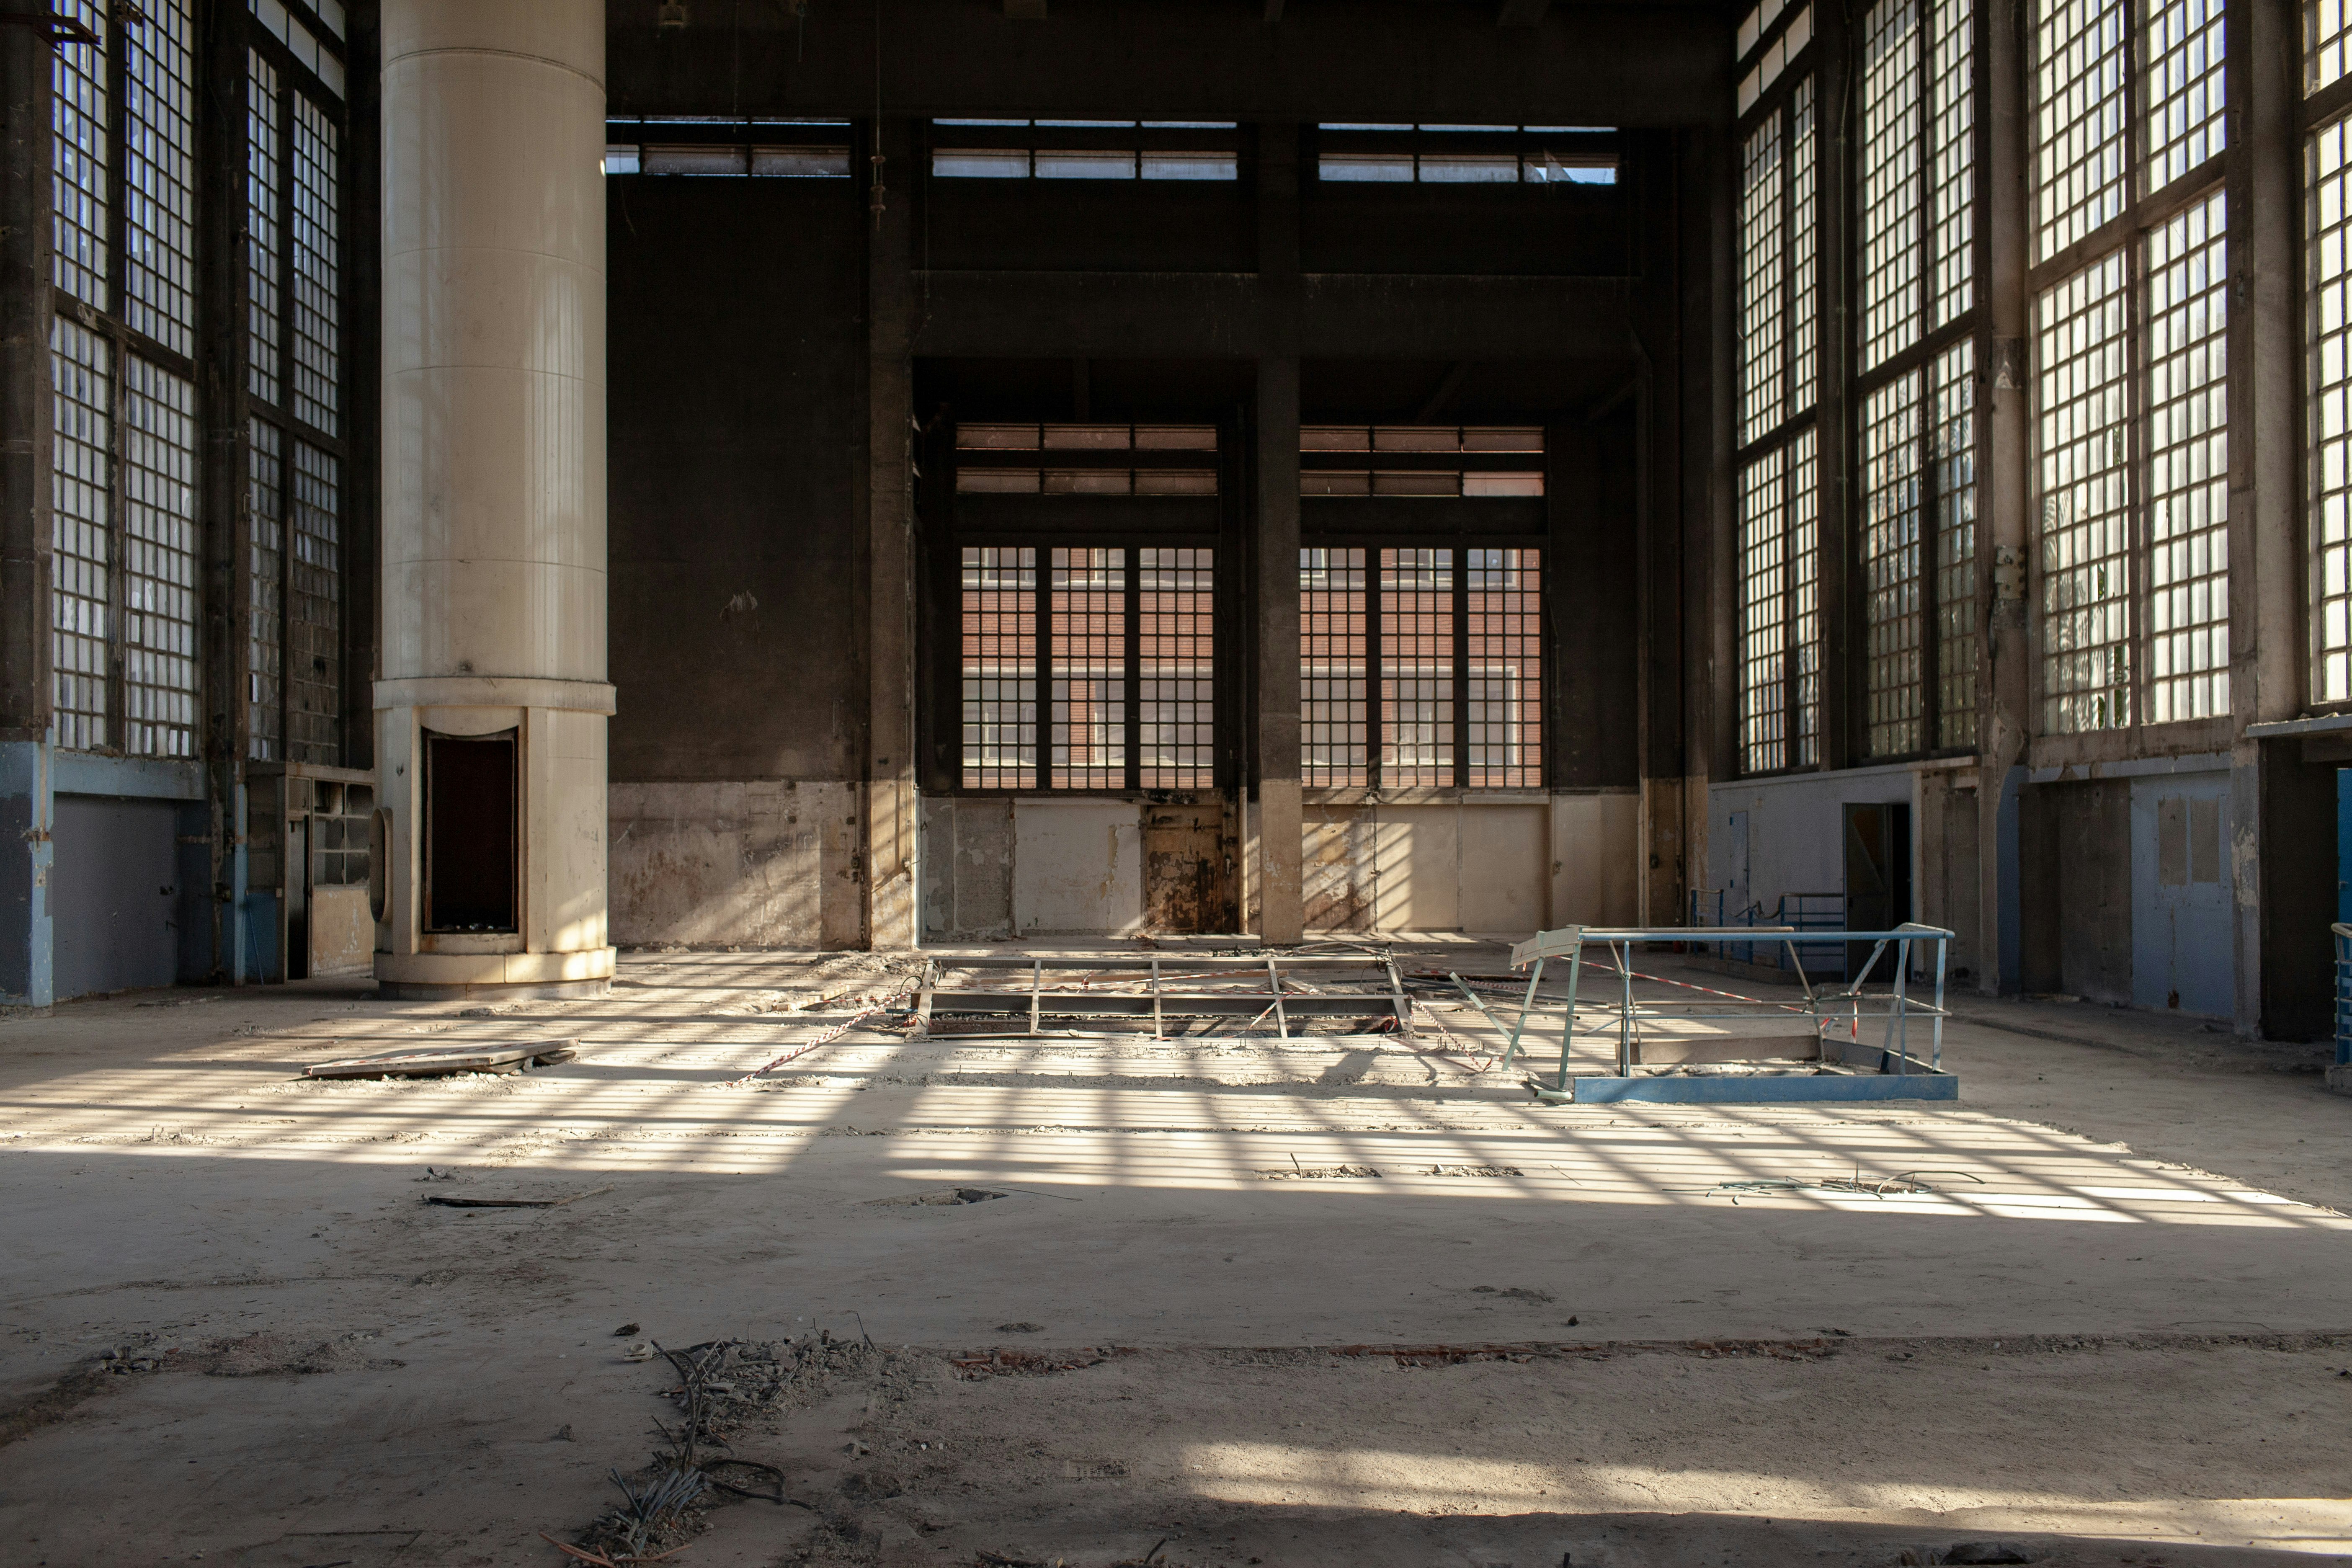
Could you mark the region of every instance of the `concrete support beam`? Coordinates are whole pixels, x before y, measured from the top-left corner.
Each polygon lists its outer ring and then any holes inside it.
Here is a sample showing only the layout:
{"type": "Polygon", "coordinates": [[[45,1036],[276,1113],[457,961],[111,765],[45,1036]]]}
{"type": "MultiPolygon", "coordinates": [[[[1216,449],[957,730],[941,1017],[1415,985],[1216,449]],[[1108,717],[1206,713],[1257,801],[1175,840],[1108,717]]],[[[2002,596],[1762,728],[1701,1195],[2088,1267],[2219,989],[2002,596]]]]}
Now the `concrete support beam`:
{"type": "Polygon", "coordinates": [[[0,27],[0,1003],[47,1006],[52,999],[51,929],[47,900],[53,804],[50,749],[51,393],[47,334],[51,191],[50,54],[41,30],[29,26],[0,27]]]}
{"type": "Polygon", "coordinates": [[[375,965],[379,982],[397,994],[586,994],[607,986],[615,955],[606,938],[606,724],[614,699],[606,677],[604,112],[604,5],[597,0],[483,6],[471,0],[389,0],[383,8],[383,655],[375,699],[379,802],[390,816],[375,965]],[[467,909],[499,908],[510,919],[463,921],[436,909],[430,839],[510,811],[513,837],[510,904],[478,890],[467,909]],[[513,734],[511,795],[479,763],[448,763],[467,784],[442,798],[440,820],[427,821],[434,740],[513,734]]]}
{"type": "Polygon", "coordinates": [[[1297,127],[1270,124],[1261,128],[1258,203],[1262,353],[1257,364],[1255,407],[1255,691],[1253,778],[1255,787],[1257,931],[1266,944],[1296,943],[1303,935],[1298,556],[1300,534],[1299,468],[1300,374],[1295,336],[1298,291],[1297,127]]]}
{"type": "Polygon", "coordinates": [[[2026,601],[2026,563],[2031,539],[2030,377],[2027,305],[2029,140],[2024,97],[2024,0],[1996,0],[1983,19],[1980,83],[1984,106],[1979,135],[1986,196],[1976,259],[1985,284],[1985,324],[1978,342],[1979,414],[1979,624],[1985,627],[1979,673],[1979,986],[1990,994],[2018,991],[2022,946],[2018,790],[2022,784],[2024,750],[2031,734],[2031,655],[2026,601]]]}
{"type": "MultiPolygon", "coordinates": [[[[2228,159],[2230,287],[2228,361],[2230,628],[2231,721],[2231,871],[2236,1032],[2250,1037],[2263,1032],[2266,995],[2280,989],[2265,983],[2265,899],[2260,851],[2263,826],[2277,819],[2278,791],[2268,792],[2273,810],[2264,812],[2263,745],[2246,737],[2247,725],[2294,718],[2305,705],[2310,662],[2302,565],[2303,510],[2297,460],[2303,439],[2298,405],[2302,363],[2296,333],[2301,156],[2296,127],[2298,29],[2286,11],[2258,0],[2231,0],[2225,20],[2232,46],[2225,66],[2228,100],[2242,106],[2228,159]]],[[[2307,916],[2311,931],[2282,932],[2285,950],[2267,962],[2327,965],[2326,910],[2307,916]]],[[[2300,767],[2294,746],[2273,747],[2273,766],[2300,767]]]]}
{"type": "MultiPolygon", "coordinates": [[[[866,667],[868,688],[866,796],[864,816],[866,942],[872,949],[911,949],[919,938],[918,851],[919,818],[914,719],[917,586],[914,547],[912,338],[914,312],[911,202],[906,194],[883,189],[871,224],[868,278],[868,471],[866,667]]],[[[884,187],[894,173],[901,185],[911,185],[911,136],[907,121],[892,119],[874,129],[885,161],[875,177],[884,187]]]]}

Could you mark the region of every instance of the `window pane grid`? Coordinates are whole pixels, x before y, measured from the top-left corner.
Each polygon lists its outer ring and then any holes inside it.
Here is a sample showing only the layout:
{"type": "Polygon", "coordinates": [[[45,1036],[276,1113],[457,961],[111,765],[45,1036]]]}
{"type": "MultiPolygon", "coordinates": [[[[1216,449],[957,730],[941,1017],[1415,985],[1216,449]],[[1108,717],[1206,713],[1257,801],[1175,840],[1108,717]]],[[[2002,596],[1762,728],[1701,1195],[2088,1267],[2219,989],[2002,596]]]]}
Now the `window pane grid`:
{"type": "Polygon", "coordinates": [[[1365,549],[1318,547],[1300,551],[1302,755],[1303,783],[1313,788],[1370,785],[1369,722],[1366,679],[1368,647],[1365,549]]]}
{"type": "Polygon", "coordinates": [[[135,357],[126,359],[122,406],[125,434],[123,558],[124,704],[123,749],[131,754],[184,758],[195,755],[197,676],[197,437],[194,384],[135,357]]]}
{"type": "Polygon", "coordinates": [[[2117,728],[2131,722],[2127,548],[2127,462],[2124,258],[2118,252],[2053,287],[2035,300],[2038,396],[2037,432],[2040,507],[2042,731],[2057,734],[2117,728]]]}
{"type": "Polygon", "coordinates": [[[1138,672],[1140,740],[1139,781],[1143,788],[1197,789],[1213,785],[1213,552],[1203,548],[1142,548],[1139,552],[1139,663],[1138,672]]]}
{"type": "Polygon", "coordinates": [[[1790,418],[1814,406],[1817,395],[1816,343],[1818,329],[1817,222],[1818,148],[1815,84],[1810,77],[1797,84],[1791,94],[1789,262],[1790,291],[1788,334],[1790,396],[1787,413],[1790,418]]]}
{"type": "Polygon", "coordinates": [[[1885,0],[1870,12],[1864,29],[1861,216],[1864,365],[1874,366],[1918,338],[1921,323],[1920,268],[1922,218],[1919,0],[1885,0]]]}
{"type": "Polygon", "coordinates": [[[1774,115],[1750,136],[1744,150],[1741,216],[1742,442],[1756,440],[1781,422],[1787,404],[1786,338],[1789,327],[1786,293],[1785,130],[1779,117],[1774,115]]]}
{"type": "Polygon", "coordinates": [[[1055,548],[1051,550],[1049,787],[1059,789],[1115,789],[1126,787],[1127,744],[1126,552],[1121,548],[1055,548]]]}
{"type": "Polygon", "coordinates": [[[68,750],[88,750],[110,744],[107,693],[110,622],[111,447],[112,351],[110,342],[63,316],[51,321],[53,394],[52,658],[55,744],[68,750]]]}
{"type": "Polygon", "coordinates": [[[1743,770],[1750,773],[1776,771],[1786,765],[1787,538],[1785,526],[1787,448],[1780,448],[1752,461],[1741,474],[1739,541],[1740,743],[1743,770]]]}
{"type": "Polygon", "coordinates": [[[1979,646],[1977,633],[1976,447],[1973,344],[1964,340],[1938,356],[1932,368],[1932,453],[1937,506],[1937,665],[1939,745],[1948,749],[1977,743],[1977,679],[1979,646]]]}
{"type": "Polygon", "coordinates": [[[1037,780],[1037,551],[1028,547],[965,547],[961,551],[961,618],[962,784],[968,788],[1034,788],[1037,780]]]}
{"type": "Polygon", "coordinates": [[[1865,400],[1861,433],[1864,517],[1862,547],[1867,637],[1867,748],[1873,757],[1898,756],[1922,751],[1926,713],[1924,614],[1920,531],[1924,502],[1922,458],[1925,374],[1915,370],[1877,389],[1865,400]]]}
{"type": "Polygon", "coordinates": [[[1929,68],[1929,221],[1932,226],[1930,293],[1933,325],[1941,326],[1956,321],[1974,305],[1973,240],[1974,110],[1973,89],[1973,5],[1970,0],[1939,0],[1933,7],[1929,68]]]}
{"type": "Polygon", "coordinates": [[[192,353],[194,310],[193,251],[194,207],[192,31],[187,0],[146,0],[145,21],[123,33],[125,59],[124,143],[125,317],[128,324],[183,355],[192,353]]]}
{"type": "Polygon", "coordinates": [[[2309,421],[2315,700],[2332,702],[2352,700],[2352,120],[2340,120],[2316,132],[2306,145],[2308,259],[2306,417],[2309,421]]]}
{"type": "Polygon", "coordinates": [[[2352,0],[2304,0],[2305,90],[2307,96],[2342,79],[2352,67],[2352,0]]]}
{"type": "Polygon", "coordinates": [[[2224,39],[2223,0],[2147,0],[2146,40],[2148,156],[2147,188],[2152,192],[2185,176],[2223,150],[2225,140],[2224,39]]]}
{"type": "Polygon", "coordinates": [[[1382,549],[1380,553],[1381,675],[1381,780],[1383,787],[1439,787],[1455,785],[1454,684],[1454,552],[1449,549],[1382,549]]]}
{"type": "Polygon", "coordinates": [[[2149,349],[2148,595],[2149,637],[2148,720],[2155,722],[2220,716],[2229,711],[2226,374],[2226,224],[2224,197],[2218,194],[2157,227],[2147,241],[2149,349]]]}
{"type": "Polygon", "coordinates": [[[1791,743],[1791,765],[1811,766],[1822,761],[1822,642],[1816,433],[1809,429],[1790,445],[1788,480],[1788,563],[1790,679],[1793,690],[1794,733],[1791,743]]]}
{"type": "Polygon", "coordinates": [[[280,477],[284,446],[279,430],[266,422],[251,420],[248,426],[248,723],[250,757],[265,761],[284,761],[282,624],[284,609],[284,515],[280,477]]]}
{"type": "Polygon", "coordinates": [[[110,161],[106,51],[110,32],[109,7],[95,0],[59,0],[47,8],[61,19],[79,22],[101,40],[98,46],[58,42],[52,49],[53,282],[63,292],[94,308],[107,310],[110,275],[108,174],[110,161]]]}
{"type": "Polygon", "coordinates": [[[1466,557],[1468,677],[1466,692],[1469,748],[1465,783],[1472,788],[1523,788],[1541,785],[1540,552],[1533,549],[1470,549],[1466,557]]]}
{"type": "Polygon", "coordinates": [[[289,753],[293,760],[339,764],[341,760],[341,679],[340,535],[340,462],[334,456],[298,440],[294,446],[293,501],[288,626],[289,753]]]}
{"type": "Polygon", "coordinates": [[[2126,195],[2126,0],[2044,0],[2034,27],[2035,151],[2034,161],[2036,258],[2048,258],[2121,215],[2126,195]]]}
{"type": "Polygon", "coordinates": [[[282,109],[276,69],[256,51],[248,51],[247,173],[248,305],[248,392],[269,405],[279,405],[279,363],[283,331],[279,284],[282,254],[280,176],[283,150],[282,109]]]}
{"type": "Polygon", "coordinates": [[[292,97],[293,198],[290,217],[294,389],[293,411],[300,418],[330,435],[338,433],[339,330],[337,318],[339,295],[337,129],[321,108],[299,93],[292,97]]]}

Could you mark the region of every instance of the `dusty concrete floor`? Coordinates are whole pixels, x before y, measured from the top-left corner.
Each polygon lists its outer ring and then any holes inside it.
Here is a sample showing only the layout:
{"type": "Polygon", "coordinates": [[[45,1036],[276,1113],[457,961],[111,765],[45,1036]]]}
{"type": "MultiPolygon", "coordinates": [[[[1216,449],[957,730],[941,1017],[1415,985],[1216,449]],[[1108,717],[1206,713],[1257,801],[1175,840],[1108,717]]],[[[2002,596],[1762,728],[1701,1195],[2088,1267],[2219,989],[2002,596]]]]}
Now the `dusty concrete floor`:
{"type": "Polygon", "coordinates": [[[861,956],[671,953],[634,958],[611,998],[467,1017],[463,1005],[393,1005],[327,982],[253,994],[145,993],[0,1021],[0,1182],[7,1216],[0,1306],[0,1563],[492,1564],[568,1562],[539,1532],[575,1542],[650,1460],[679,1377],[628,1346],[842,1336],[856,1352],[735,1425],[735,1453],[780,1465],[797,1506],[743,1500],[714,1510],[677,1564],[1032,1563],[1373,1565],[1888,1563],[1992,1538],[2077,1564],[2307,1563],[2352,1552],[2352,1100],[2322,1090],[2313,1048],[2248,1046],[2167,1019],[1981,1001],[1947,1039],[1962,1101],[1839,1108],[1539,1108],[1480,1059],[1468,1017],[1439,1014],[1472,1052],[1411,1051],[1395,1040],[954,1041],[856,1032],[745,1088],[733,1081],[846,1015],[784,1011],[794,1001],[888,985],[861,956]],[[301,1082],[302,1064],[375,1047],[578,1037],[583,1059],[530,1074],[402,1084],[301,1082]],[[1942,1171],[1932,1194],[1723,1192],[1719,1181],[1942,1171]],[[428,1195],[587,1196],[555,1209],[470,1210],[427,1205],[428,1195]],[[1006,1194],[963,1205],[891,1202],[961,1187],[1006,1194]],[[1378,1169],[1380,1177],[1267,1178],[1292,1167],[1378,1169]]]}

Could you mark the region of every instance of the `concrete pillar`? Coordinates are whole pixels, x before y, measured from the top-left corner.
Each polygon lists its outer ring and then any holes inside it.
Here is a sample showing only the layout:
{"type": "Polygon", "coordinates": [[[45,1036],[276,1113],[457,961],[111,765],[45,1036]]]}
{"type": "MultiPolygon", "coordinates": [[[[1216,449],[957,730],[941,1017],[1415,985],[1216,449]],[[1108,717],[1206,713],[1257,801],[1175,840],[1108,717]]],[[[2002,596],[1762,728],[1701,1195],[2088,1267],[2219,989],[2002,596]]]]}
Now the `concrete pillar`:
{"type": "Polygon", "coordinates": [[[1256,384],[1255,693],[1253,778],[1257,799],[1249,816],[1256,837],[1257,933],[1265,944],[1294,944],[1303,937],[1303,846],[1298,555],[1300,542],[1299,467],[1300,377],[1297,337],[1300,293],[1297,159],[1297,126],[1269,122],[1259,127],[1259,265],[1263,321],[1256,384]]]}
{"type": "Polygon", "coordinates": [[[2298,403],[2303,361],[2296,330],[2302,159],[2296,123],[2300,31],[2284,9],[2254,0],[2233,0],[2225,17],[2231,47],[2225,68],[2228,101],[2243,105],[2228,158],[2230,286],[2228,356],[2230,633],[2232,732],[2230,818],[2235,1029],[2248,1038],[2264,1032],[2266,993],[2281,993],[2277,975],[2266,982],[2265,963],[2327,970],[2326,910],[2301,919],[2303,900],[2278,897],[2289,877],[2266,899],[2259,850],[2266,801],[2308,795],[2329,780],[2264,783],[2264,766],[2293,771],[2302,767],[2296,742],[2273,742],[2269,757],[2246,726],[2295,718],[2304,709],[2310,666],[2307,603],[2303,588],[2304,508],[2297,462],[2305,438],[2298,403]],[[2265,955],[2265,904],[2287,924],[2265,955]]]}
{"type": "Polygon", "coordinates": [[[604,5],[596,0],[386,0],[383,12],[382,667],[374,687],[381,837],[376,973],[388,993],[409,995],[594,994],[608,985],[614,957],[606,935],[606,729],[614,694],[606,680],[604,96],[604,5]],[[460,921],[435,904],[434,865],[469,879],[470,914],[493,903],[504,854],[478,853],[512,820],[510,896],[502,919],[460,921]],[[476,786],[505,765],[466,761],[456,742],[502,736],[512,745],[511,790],[476,786]],[[435,855],[435,837],[468,847],[463,860],[435,855]],[[446,768],[445,791],[433,787],[435,739],[446,768]]]}
{"type": "Polygon", "coordinates": [[[51,390],[47,345],[50,162],[50,52],[39,31],[30,26],[0,27],[0,1004],[47,1005],[52,1001],[51,925],[47,900],[53,797],[50,745],[51,390]]]}
{"type": "Polygon", "coordinates": [[[1999,0],[1981,22],[1984,47],[1984,208],[1976,257],[1983,280],[1986,323],[1978,343],[1979,431],[1979,624],[1985,628],[1979,674],[1979,987],[1989,994],[2016,992],[2021,955],[2018,795],[2031,729],[2031,655],[2025,593],[2025,565],[2031,540],[2030,371],[2027,274],[2029,152],[2025,117],[2022,0],[1999,0]]]}
{"type": "Polygon", "coordinates": [[[911,133],[906,121],[886,121],[873,128],[882,163],[882,205],[870,222],[868,342],[869,460],[867,670],[869,685],[868,742],[864,827],[866,944],[873,949],[909,949],[919,944],[919,834],[914,700],[916,637],[911,353],[915,303],[912,271],[911,133]]]}

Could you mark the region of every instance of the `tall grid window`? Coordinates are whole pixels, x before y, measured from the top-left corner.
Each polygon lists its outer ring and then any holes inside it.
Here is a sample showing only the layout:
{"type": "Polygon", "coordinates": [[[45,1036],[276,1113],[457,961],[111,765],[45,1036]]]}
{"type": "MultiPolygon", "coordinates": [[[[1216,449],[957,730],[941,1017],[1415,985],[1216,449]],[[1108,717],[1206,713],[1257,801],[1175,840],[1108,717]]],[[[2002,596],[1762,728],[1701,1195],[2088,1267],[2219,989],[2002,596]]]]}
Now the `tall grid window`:
{"type": "Polygon", "coordinates": [[[198,697],[196,582],[200,549],[196,513],[197,447],[194,387],[184,379],[135,357],[126,362],[122,404],[124,443],[123,609],[124,638],[124,749],[135,755],[194,757],[198,697]]]}
{"type": "Polygon", "coordinates": [[[252,465],[274,464],[266,482],[257,472],[251,482],[275,500],[276,512],[257,521],[252,566],[276,574],[251,586],[254,625],[247,638],[253,658],[275,660],[268,671],[255,668],[247,701],[274,707],[270,714],[250,713],[250,754],[262,759],[334,763],[343,761],[343,454],[340,176],[342,68],[331,46],[281,7],[256,0],[247,59],[245,174],[247,297],[245,380],[253,408],[252,465]],[[276,542],[272,550],[259,548],[263,532],[276,542]]]}
{"type": "Polygon", "coordinates": [[[2052,735],[2215,718],[2229,712],[2226,396],[2226,211],[2220,163],[2225,139],[2222,0],[2048,0],[2034,29],[2036,93],[2032,183],[2043,265],[2033,271],[2033,364],[2041,728],[2052,735]]]}
{"type": "Polygon", "coordinates": [[[2171,217],[2147,237],[2147,248],[2149,406],[2147,477],[2149,721],[2220,717],[2228,711],[2226,339],[2226,258],[2224,200],[2220,194],[2171,217]]]}
{"type": "Polygon", "coordinates": [[[1524,548],[1318,546],[1300,552],[1302,775],[1309,786],[1534,788],[1542,784],[1541,552],[1524,548]]]}
{"type": "Polygon", "coordinates": [[[1963,318],[1975,305],[1972,248],[1974,197],[1973,0],[1881,0],[1865,17],[1858,224],[1863,318],[1861,370],[1883,365],[1935,331],[1963,318]]]}
{"type": "Polygon", "coordinates": [[[273,405],[280,401],[278,384],[283,332],[279,284],[284,255],[281,218],[283,153],[283,110],[278,70],[257,50],[249,52],[247,155],[248,286],[248,388],[253,395],[273,405]]]}
{"type": "Polygon", "coordinates": [[[125,30],[123,89],[124,318],[128,325],[184,357],[193,353],[194,321],[194,198],[192,27],[188,0],[147,0],[142,24],[125,30]]]}
{"type": "Polygon", "coordinates": [[[337,458],[305,440],[294,442],[291,550],[286,629],[288,709],[286,726],[291,752],[297,758],[331,762],[340,758],[341,747],[341,553],[340,531],[341,465],[337,458]]]}
{"type": "Polygon", "coordinates": [[[1037,552],[1034,548],[965,547],[961,552],[961,784],[968,789],[1027,789],[1035,787],[1037,773],[1037,552]]]}
{"type": "Polygon", "coordinates": [[[1862,554],[1867,626],[1868,743],[1873,755],[1897,755],[1924,749],[1927,705],[1925,658],[1926,637],[1922,521],[1926,505],[1924,430],[1925,374],[1915,370],[1882,385],[1865,399],[1861,423],[1864,519],[1862,554]]]}
{"type": "Polygon", "coordinates": [[[2042,0],[2035,21],[2034,115],[2037,146],[2034,174],[2036,260],[2045,260],[2122,215],[2126,204],[2127,6],[2136,0],[2042,0]]]}
{"type": "Polygon", "coordinates": [[[1301,677],[1303,780],[1313,787],[1362,786],[1370,784],[1370,713],[1367,684],[1369,636],[1366,551],[1360,547],[1302,549],[1300,566],[1302,660],[1301,677]]]}
{"type": "Polygon", "coordinates": [[[1936,585],[1937,742],[1942,748],[1965,748],[1977,742],[1978,600],[1976,380],[1973,342],[1965,338],[1939,354],[1930,369],[1930,468],[1936,522],[1936,585]]]}
{"type": "Polygon", "coordinates": [[[52,125],[53,282],[62,292],[95,309],[107,310],[112,272],[109,189],[112,136],[108,88],[109,7],[94,0],[58,0],[49,9],[61,19],[76,21],[100,40],[96,45],[58,41],[52,49],[52,125]]]}
{"type": "Polygon", "coordinates": [[[340,336],[338,240],[340,228],[336,126],[320,107],[304,95],[291,96],[292,199],[290,208],[293,393],[293,414],[331,436],[338,432],[340,336]]]}
{"type": "Polygon", "coordinates": [[[248,733],[253,759],[284,761],[283,646],[285,599],[285,516],[281,482],[284,455],[282,436],[275,426],[255,418],[248,426],[247,531],[248,534],[248,733]]]}
{"type": "Polygon", "coordinates": [[[961,784],[966,789],[1097,791],[1208,788],[1215,785],[1214,552],[1204,546],[964,546],[961,551],[961,784]]]}
{"type": "Polygon", "coordinates": [[[1741,475],[1738,537],[1740,679],[1739,741],[1743,771],[1754,773],[1816,764],[1821,759],[1821,643],[1815,433],[1808,428],[1796,440],[1749,463],[1741,475]]]}
{"type": "Polygon", "coordinates": [[[2306,144],[2307,323],[2306,396],[2309,424],[2315,664],[2313,695],[2315,701],[2352,701],[2352,120],[2340,119],[2314,133],[2306,144]]]}
{"type": "Polygon", "coordinates": [[[2040,514],[2040,606],[2043,647],[2042,731],[2062,733],[2121,727],[2130,722],[2131,666],[2129,627],[2128,469],[2125,258],[2117,252],[2041,294],[2035,303],[2040,514]]]}
{"type": "MultiPolygon", "coordinates": [[[[1815,412],[1820,385],[1819,156],[1811,11],[1762,0],[1738,27],[1742,157],[1738,245],[1741,342],[1736,657],[1739,767],[1748,774],[1819,764],[1822,714],[1815,412]]],[[[1894,138],[1859,195],[1893,216],[1883,235],[1869,242],[1858,270],[1877,280],[1862,302],[1862,338],[1885,335],[1894,300],[1916,297],[1921,271],[1921,0],[1887,0],[1856,26],[1858,84],[1867,132],[1894,138]]]]}
{"type": "Polygon", "coordinates": [[[2352,72],[2352,0],[2303,0],[2305,95],[2322,90],[2352,72]]]}
{"type": "Polygon", "coordinates": [[[113,628],[112,423],[113,354],[110,342],[65,316],[51,322],[53,396],[52,653],[56,744],[83,751],[110,744],[109,690],[113,628]]]}

